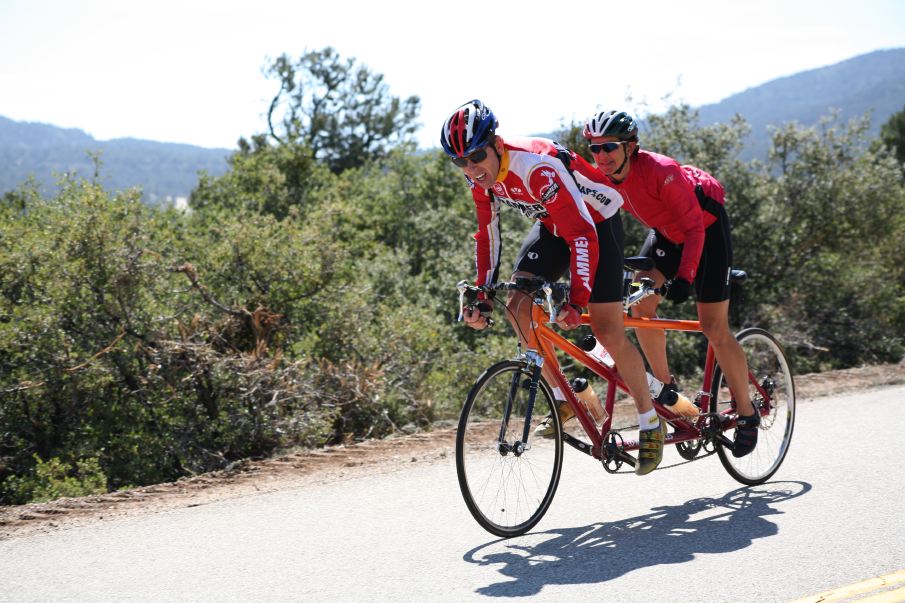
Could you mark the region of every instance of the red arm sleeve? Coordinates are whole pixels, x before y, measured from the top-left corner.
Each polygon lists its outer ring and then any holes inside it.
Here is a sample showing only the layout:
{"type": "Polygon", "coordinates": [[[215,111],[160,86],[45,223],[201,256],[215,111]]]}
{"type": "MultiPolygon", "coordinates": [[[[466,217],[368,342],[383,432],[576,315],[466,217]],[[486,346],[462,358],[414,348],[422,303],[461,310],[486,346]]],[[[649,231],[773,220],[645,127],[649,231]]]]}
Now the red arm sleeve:
{"type": "Polygon", "coordinates": [[[692,282],[695,278],[703,249],[705,236],[702,210],[695,194],[693,184],[688,181],[684,173],[678,165],[665,170],[665,176],[660,182],[660,196],[673,213],[676,227],[684,233],[683,251],[676,277],[692,282]]]}
{"type": "Polygon", "coordinates": [[[476,284],[479,286],[492,283],[496,280],[496,273],[499,265],[501,249],[499,217],[498,212],[498,204],[483,190],[473,186],[472,195],[474,200],[478,225],[478,231],[474,234],[475,244],[476,284]]]}

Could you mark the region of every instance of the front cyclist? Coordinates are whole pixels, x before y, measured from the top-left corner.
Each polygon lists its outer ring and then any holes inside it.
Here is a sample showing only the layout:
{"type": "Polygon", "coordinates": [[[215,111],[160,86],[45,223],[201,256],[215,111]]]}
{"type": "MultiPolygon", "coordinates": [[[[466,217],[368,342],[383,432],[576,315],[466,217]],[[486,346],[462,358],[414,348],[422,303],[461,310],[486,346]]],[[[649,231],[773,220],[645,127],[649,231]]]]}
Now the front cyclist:
{"type": "MultiPolygon", "coordinates": [[[[570,271],[570,305],[565,305],[556,320],[564,329],[578,328],[583,307],[587,305],[592,332],[614,358],[633,398],[639,415],[640,445],[635,472],[641,476],[654,470],[661,460],[667,425],[659,419],[650,399],[642,357],[625,335],[622,302],[623,278],[623,227],[618,210],[622,202],[620,195],[603,183],[599,174],[578,155],[549,140],[540,138],[503,138],[496,134],[498,123],[492,111],[477,98],[457,108],[443,124],[440,145],[462,171],[471,188],[477,214],[476,259],[478,286],[496,282],[501,254],[499,215],[500,204],[509,205],[534,222],[515,261],[512,277],[537,276],[552,282],[570,271]]],[[[531,302],[520,295],[510,295],[506,302],[516,333],[526,332],[530,320],[531,302]]],[[[488,324],[478,309],[465,313],[464,320],[471,328],[484,329],[488,324]]],[[[559,402],[565,398],[557,387],[553,392],[559,402]]],[[[550,383],[556,382],[545,372],[550,383]]]]}
{"type": "MultiPolygon", "coordinates": [[[[681,166],[672,158],[640,149],[637,124],[631,116],[621,111],[604,111],[596,114],[587,121],[583,131],[599,170],[623,196],[625,209],[651,230],[639,254],[655,259],[654,271],[639,275],[651,277],[659,288],[667,278],[672,280],[665,297],[677,303],[687,300],[693,285],[696,291],[698,315],[704,335],[708,338],[735,398],[739,415],[732,454],[737,457],[746,456],[756,447],[759,418],[751,402],[747,387],[748,369],[744,352],[730,329],[728,320],[729,280],[732,258],[729,218],[724,207],[724,190],[721,184],[707,172],[691,166],[681,166]]],[[[667,362],[665,333],[658,330],[637,329],[636,334],[656,379],[669,383],[670,373],[667,362]]],[[[659,297],[651,296],[633,308],[633,316],[655,317],[659,297]]]]}

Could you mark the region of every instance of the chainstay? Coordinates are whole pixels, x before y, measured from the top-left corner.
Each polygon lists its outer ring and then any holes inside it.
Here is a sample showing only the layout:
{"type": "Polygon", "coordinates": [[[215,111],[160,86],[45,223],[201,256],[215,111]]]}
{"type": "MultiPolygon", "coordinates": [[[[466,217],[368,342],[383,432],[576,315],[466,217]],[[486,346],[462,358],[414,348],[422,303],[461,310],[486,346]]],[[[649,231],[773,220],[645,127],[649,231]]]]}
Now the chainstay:
{"type": "MultiPolygon", "coordinates": [[[[667,465],[660,465],[653,471],[658,471],[672,468],[695,462],[715,454],[716,450],[714,450],[700,454],[694,458],[689,460],[687,459],[667,465]]],[[[630,474],[634,475],[634,470],[632,469],[627,470],[607,471],[607,473],[616,474],[630,474]]]]}
{"type": "MultiPolygon", "coordinates": [[[[704,458],[711,456],[717,452],[715,446],[710,452],[703,448],[703,443],[702,445],[702,452],[700,453],[692,459],[684,459],[665,466],[661,465],[656,468],[655,471],[677,467],[694,462],[698,461],[704,458]]],[[[611,432],[620,433],[624,431],[631,431],[639,429],[639,424],[634,424],[611,430],[611,432]]],[[[611,471],[607,470],[608,473],[615,474],[634,474],[634,469],[629,469],[627,470],[621,470],[611,471]]]]}

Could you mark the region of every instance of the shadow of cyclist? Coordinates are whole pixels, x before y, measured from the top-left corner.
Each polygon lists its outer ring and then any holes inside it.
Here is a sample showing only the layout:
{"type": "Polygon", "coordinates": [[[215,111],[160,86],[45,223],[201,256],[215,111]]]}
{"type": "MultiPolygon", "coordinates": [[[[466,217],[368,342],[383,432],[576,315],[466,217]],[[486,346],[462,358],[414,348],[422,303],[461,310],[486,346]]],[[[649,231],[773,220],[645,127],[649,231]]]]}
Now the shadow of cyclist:
{"type": "Polygon", "coordinates": [[[718,553],[746,548],[756,539],[775,535],[779,528],[766,517],[783,513],[770,505],[802,495],[811,489],[811,484],[793,481],[768,483],[755,487],[737,489],[720,498],[699,498],[680,505],[654,508],[651,513],[614,522],[540,532],[534,536],[554,536],[534,545],[519,544],[518,539],[494,541],[465,553],[465,561],[482,565],[502,564],[500,573],[515,579],[478,588],[476,592],[489,596],[526,596],[536,594],[548,584],[602,583],[636,569],[653,565],[687,562],[699,553],[718,553]],[[493,549],[485,554],[480,552],[487,547],[493,549]]]}

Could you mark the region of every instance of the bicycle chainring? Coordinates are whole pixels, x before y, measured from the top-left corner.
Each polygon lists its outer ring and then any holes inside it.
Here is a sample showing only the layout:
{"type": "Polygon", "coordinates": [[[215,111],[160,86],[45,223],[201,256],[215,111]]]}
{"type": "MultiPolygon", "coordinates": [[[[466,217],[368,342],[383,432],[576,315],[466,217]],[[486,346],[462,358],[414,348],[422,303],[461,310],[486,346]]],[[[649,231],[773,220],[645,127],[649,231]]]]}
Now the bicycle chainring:
{"type": "Polygon", "coordinates": [[[615,431],[610,431],[603,446],[601,462],[604,469],[610,473],[618,473],[624,463],[619,454],[624,448],[624,441],[621,435],[615,431]]]}
{"type": "Polygon", "coordinates": [[[676,448],[680,456],[685,459],[690,461],[695,459],[703,447],[703,443],[701,439],[692,441],[682,442],[676,443],[676,448]]]}

